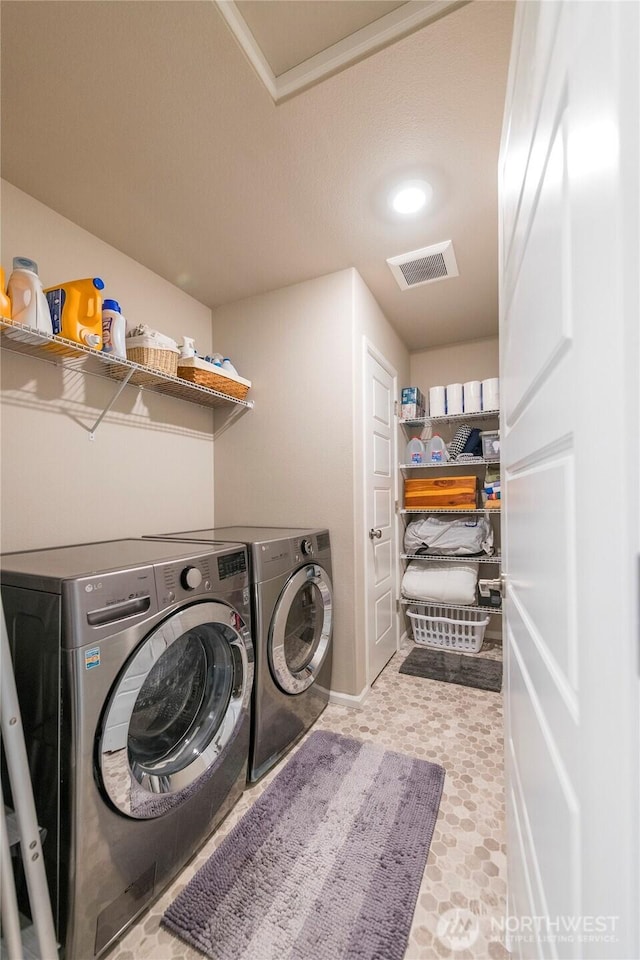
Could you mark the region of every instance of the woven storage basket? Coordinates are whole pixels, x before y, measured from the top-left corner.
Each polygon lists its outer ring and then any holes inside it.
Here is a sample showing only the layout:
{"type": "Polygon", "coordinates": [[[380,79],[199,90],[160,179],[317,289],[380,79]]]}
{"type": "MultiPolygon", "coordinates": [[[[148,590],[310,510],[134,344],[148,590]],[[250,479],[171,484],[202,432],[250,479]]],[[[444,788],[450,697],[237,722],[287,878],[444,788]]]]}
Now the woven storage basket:
{"type": "Polygon", "coordinates": [[[226,376],[192,366],[179,365],[178,370],[178,376],[193,383],[198,386],[202,386],[217,391],[235,399],[242,400],[246,399],[250,384],[241,382],[226,376]]]}
{"type": "Polygon", "coordinates": [[[471,610],[457,610],[434,605],[417,605],[415,610],[409,609],[407,613],[412,625],[415,642],[420,645],[477,653],[482,647],[485,631],[490,618],[481,611],[471,610]]]}
{"type": "Polygon", "coordinates": [[[126,346],[127,359],[141,365],[149,367],[161,373],[172,376],[177,376],[177,369],[178,353],[171,350],[137,346],[133,347],[126,346]]]}

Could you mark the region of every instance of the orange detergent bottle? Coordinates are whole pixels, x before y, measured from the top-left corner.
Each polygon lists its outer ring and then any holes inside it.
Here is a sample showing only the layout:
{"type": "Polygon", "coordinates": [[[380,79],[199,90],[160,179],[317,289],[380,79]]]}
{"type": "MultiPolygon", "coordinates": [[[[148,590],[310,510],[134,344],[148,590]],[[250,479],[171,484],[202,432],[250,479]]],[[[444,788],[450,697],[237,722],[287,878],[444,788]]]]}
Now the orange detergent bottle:
{"type": "Polygon", "coordinates": [[[6,283],[4,270],[0,265],[0,318],[4,319],[11,320],[11,302],[10,298],[6,292],[6,283]]]}
{"type": "Polygon", "coordinates": [[[102,279],[97,277],[71,281],[44,290],[48,302],[54,335],[60,336],[96,350],[101,351],[103,345],[102,330],[102,299],[101,292],[105,286],[102,279]]]}

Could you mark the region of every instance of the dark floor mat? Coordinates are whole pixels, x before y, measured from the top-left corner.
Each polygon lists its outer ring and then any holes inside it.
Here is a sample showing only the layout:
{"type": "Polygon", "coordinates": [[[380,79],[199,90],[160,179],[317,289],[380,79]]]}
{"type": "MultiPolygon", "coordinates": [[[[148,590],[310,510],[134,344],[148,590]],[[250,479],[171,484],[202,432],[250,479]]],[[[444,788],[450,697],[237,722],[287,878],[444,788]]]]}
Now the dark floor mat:
{"type": "Polygon", "coordinates": [[[422,647],[415,647],[406,658],[399,670],[400,673],[423,678],[431,679],[499,692],[502,685],[502,662],[484,657],[472,657],[444,650],[430,649],[422,647]]]}

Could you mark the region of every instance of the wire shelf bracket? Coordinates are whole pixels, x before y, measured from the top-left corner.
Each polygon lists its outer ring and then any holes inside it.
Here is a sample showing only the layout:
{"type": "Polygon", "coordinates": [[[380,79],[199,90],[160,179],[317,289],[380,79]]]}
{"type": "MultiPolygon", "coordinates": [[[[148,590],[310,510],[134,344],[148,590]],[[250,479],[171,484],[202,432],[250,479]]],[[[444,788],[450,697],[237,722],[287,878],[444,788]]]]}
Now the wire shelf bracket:
{"type": "Polygon", "coordinates": [[[134,372],[132,367],[127,373],[125,377],[120,383],[116,391],[109,402],[104,408],[102,412],[90,429],[88,435],[89,441],[95,441],[95,434],[98,427],[104,418],[114,405],[124,389],[128,384],[134,372]]]}

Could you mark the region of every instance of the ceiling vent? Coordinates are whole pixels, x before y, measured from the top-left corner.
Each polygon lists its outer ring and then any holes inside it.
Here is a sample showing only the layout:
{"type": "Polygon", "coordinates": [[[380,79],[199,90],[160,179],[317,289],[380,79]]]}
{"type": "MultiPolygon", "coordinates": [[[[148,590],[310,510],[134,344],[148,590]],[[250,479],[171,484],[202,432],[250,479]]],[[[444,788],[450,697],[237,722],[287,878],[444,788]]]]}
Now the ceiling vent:
{"type": "Polygon", "coordinates": [[[452,242],[449,240],[402,255],[387,259],[388,264],[401,289],[405,290],[418,286],[459,275],[452,242]]]}

